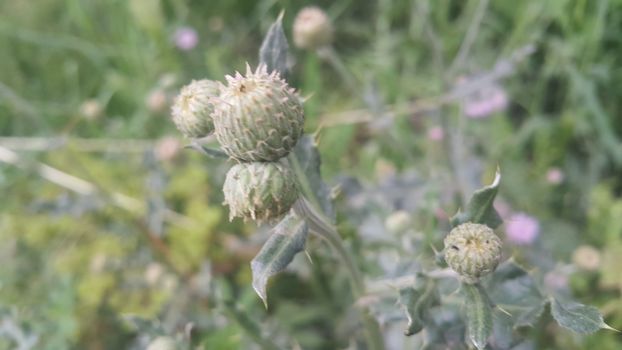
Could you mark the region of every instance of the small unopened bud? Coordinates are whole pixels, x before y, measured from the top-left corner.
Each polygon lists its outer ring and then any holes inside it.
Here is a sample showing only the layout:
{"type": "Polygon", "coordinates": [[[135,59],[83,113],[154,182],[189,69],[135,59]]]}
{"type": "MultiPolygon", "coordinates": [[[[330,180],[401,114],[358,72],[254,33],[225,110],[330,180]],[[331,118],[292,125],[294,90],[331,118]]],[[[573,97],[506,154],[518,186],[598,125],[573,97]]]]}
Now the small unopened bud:
{"type": "Polygon", "coordinates": [[[155,338],[148,346],[146,350],[176,350],[180,349],[180,347],[176,341],[171,337],[167,336],[160,336],[156,338],[155,338]]]}
{"type": "Polygon", "coordinates": [[[291,87],[283,80],[276,71],[268,74],[266,66],[262,65],[254,72],[247,66],[246,77],[238,73],[233,77],[227,76],[228,85],[221,88],[220,99],[213,115],[215,134],[225,153],[236,160],[250,162],[258,161],[273,162],[287,155],[296,144],[303,131],[304,115],[301,99],[291,87]]]}
{"type": "Polygon", "coordinates": [[[575,250],[573,254],[572,259],[575,265],[581,269],[588,271],[596,271],[600,266],[601,257],[600,256],[600,252],[592,246],[582,245],[575,250]]]}
{"type": "Polygon", "coordinates": [[[165,111],[167,107],[168,102],[168,98],[166,92],[161,89],[155,89],[149,93],[145,100],[145,103],[149,111],[153,113],[161,113],[165,111]]]}
{"type": "Polygon", "coordinates": [[[411,215],[405,211],[401,210],[392,214],[386,218],[385,223],[385,227],[392,233],[402,233],[406,231],[410,226],[412,224],[411,219],[411,215]]]}
{"type": "Polygon", "coordinates": [[[445,259],[450,268],[457,272],[465,283],[477,283],[479,278],[493,272],[499,263],[501,258],[501,240],[496,236],[491,228],[481,224],[466,223],[453,228],[444,241],[445,259]]]}
{"type": "Polygon", "coordinates": [[[283,164],[272,162],[255,162],[251,163],[241,163],[232,167],[227,174],[223,188],[225,203],[229,206],[230,214],[230,220],[237,216],[246,220],[250,219],[262,222],[278,218],[287,212],[298,198],[298,192],[295,177],[291,170],[283,164]]]}
{"type": "Polygon", "coordinates": [[[192,138],[200,138],[209,135],[214,129],[213,121],[211,115],[214,110],[214,98],[218,96],[219,89],[218,83],[210,80],[205,79],[203,80],[193,81],[188,85],[184,86],[175,100],[172,110],[173,121],[178,129],[186,136],[192,138]]]}
{"type": "Polygon", "coordinates": [[[79,111],[81,116],[88,120],[96,120],[101,116],[103,112],[103,108],[100,102],[94,99],[90,99],[83,102],[80,107],[79,111]]]}
{"type": "Polygon", "coordinates": [[[183,147],[180,141],[176,138],[170,136],[166,136],[156,142],[155,151],[156,158],[160,161],[166,162],[172,160],[178,156],[183,147]]]}
{"type": "Polygon", "coordinates": [[[333,28],[330,20],[323,10],[314,6],[310,6],[302,9],[296,17],[293,26],[293,40],[295,45],[300,48],[314,50],[328,45],[332,42],[333,36],[333,28]]]}

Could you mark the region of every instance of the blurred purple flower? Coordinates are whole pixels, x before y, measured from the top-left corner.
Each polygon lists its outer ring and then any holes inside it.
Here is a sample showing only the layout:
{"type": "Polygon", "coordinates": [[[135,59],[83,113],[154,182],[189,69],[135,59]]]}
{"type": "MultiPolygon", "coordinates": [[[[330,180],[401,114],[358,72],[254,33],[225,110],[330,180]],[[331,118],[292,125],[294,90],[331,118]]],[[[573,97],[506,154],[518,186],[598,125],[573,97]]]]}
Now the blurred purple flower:
{"type": "Polygon", "coordinates": [[[553,167],[555,168],[551,168],[547,171],[546,178],[547,182],[554,185],[560,184],[564,179],[564,174],[559,168],[553,167]]]}
{"type": "Polygon", "coordinates": [[[545,287],[550,290],[555,291],[565,290],[568,286],[568,279],[567,275],[559,271],[550,271],[545,275],[544,280],[545,287]]]}
{"type": "Polygon", "coordinates": [[[444,136],[444,130],[439,126],[435,126],[433,127],[432,127],[428,130],[427,135],[428,139],[432,141],[439,141],[443,140],[444,136]]]}
{"type": "Polygon", "coordinates": [[[506,227],[506,236],[509,241],[515,244],[522,245],[528,245],[533,243],[539,234],[540,226],[537,219],[524,213],[518,213],[511,216],[506,227]]]}
{"type": "Polygon", "coordinates": [[[199,39],[197,31],[191,27],[180,27],[175,31],[174,36],[174,42],[177,47],[181,50],[186,51],[190,50],[196,47],[198,43],[199,39]]]}
{"type": "Polygon", "coordinates": [[[475,119],[484,118],[489,116],[494,113],[505,109],[508,104],[508,98],[505,90],[498,86],[495,85],[488,87],[483,89],[479,92],[469,97],[464,101],[463,106],[464,113],[467,117],[475,119]]]}

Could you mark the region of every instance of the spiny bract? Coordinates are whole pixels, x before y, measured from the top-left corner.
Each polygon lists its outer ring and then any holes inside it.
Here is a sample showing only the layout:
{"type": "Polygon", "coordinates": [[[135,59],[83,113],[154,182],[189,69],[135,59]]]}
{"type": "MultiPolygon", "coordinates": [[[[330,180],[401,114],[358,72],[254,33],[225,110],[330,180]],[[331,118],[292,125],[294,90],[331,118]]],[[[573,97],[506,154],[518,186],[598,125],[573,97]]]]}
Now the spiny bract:
{"type": "Polygon", "coordinates": [[[207,136],[214,130],[214,126],[211,114],[214,112],[214,99],[219,95],[219,83],[206,79],[194,81],[182,88],[172,107],[172,119],[178,129],[186,136],[192,138],[198,138],[207,136]]]}
{"type": "Polygon", "coordinates": [[[230,214],[230,220],[236,217],[260,221],[266,221],[280,217],[287,212],[298,198],[297,184],[293,172],[286,166],[277,162],[253,162],[251,163],[242,163],[235,165],[228,171],[223,188],[225,203],[229,206],[230,214]]]}
{"type": "Polygon", "coordinates": [[[491,228],[481,224],[465,223],[454,228],[444,240],[445,250],[445,259],[448,265],[461,276],[462,280],[466,283],[476,283],[479,278],[492,272],[495,270],[501,258],[501,240],[496,236],[491,228]]]}
{"type": "Polygon", "coordinates": [[[213,116],[215,128],[215,134],[223,149],[229,156],[239,161],[252,162],[273,162],[287,155],[296,144],[303,131],[304,121],[304,114],[301,99],[276,72],[268,73],[266,66],[262,65],[253,73],[247,64],[246,77],[237,72],[235,77],[227,76],[228,86],[221,86],[220,100],[213,116]]]}

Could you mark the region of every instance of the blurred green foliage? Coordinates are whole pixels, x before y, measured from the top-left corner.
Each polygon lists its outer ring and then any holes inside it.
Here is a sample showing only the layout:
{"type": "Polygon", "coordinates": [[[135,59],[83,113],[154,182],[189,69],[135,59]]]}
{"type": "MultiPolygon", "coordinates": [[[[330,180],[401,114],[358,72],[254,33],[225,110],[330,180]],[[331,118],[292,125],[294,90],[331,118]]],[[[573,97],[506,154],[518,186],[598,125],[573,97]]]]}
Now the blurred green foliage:
{"type": "MultiPolygon", "coordinates": [[[[489,1],[480,24],[473,20],[482,5],[480,1],[423,0],[327,1],[316,1],[336,23],[335,47],[362,87],[353,93],[326,62],[311,53],[293,49],[291,81],[307,99],[307,132],[318,132],[325,178],[332,184],[353,175],[369,190],[412,171],[418,180],[411,195],[418,200],[417,212],[409,212],[417,248],[402,247],[402,235],[369,242],[360,230],[365,218],[354,216],[347,192],[339,198],[339,225],[371,279],[382,275],[383,248],[390,252],[388,259],[409,265],[414,257],[433,254],[428,245],[438,243],[449,227],[443,208],[450,217],[461,204],[446,187],[471,192],[500,165],[504,179],[499,195],[513,210],[530,213],[540,221],[540,239],[530,247],[509,249],[518,259],[535,268],[545,281],[552,271],[574,271],[566,292],[599,307],[612,327],[622,329],[622,223],[622,141],[622,89],[615,84],[622,79],[622,0],[489,1]],[[415,113],[399,112],[387,120],[386,107],[444,95],[460,81],[488,73],[528,44],[535,48],[502,83],[510,101],[507,108],[483,119],[465,119],[459,98],[441,107],[415,113]],[[376,123],[334,123],[335,113],[379,104],[376,123]],[[572,258],[577,246],[589,244],[599,250],[598,269],[582,270],[572,258]],[[444,127],[446,137],[441,143],[428,139],[426,132],[436,126],[444,127]],[[471,30],[475,36],[465,58],[454,62],[471,30]],[[545,176],[554,167],[565,174],[561,184],[552,184],[545,176]]],[[[268,311],[252,291],[249,264],[267,233],[237,221],[228,222],[220,191],[227,164],[186,150],[169,160],[147,152],[87,152],[70,144],[40,152],[17,151],[29,166],[18,168],[0,162],[0,308],[0,349],[12,349],[32,341],[36,349],[141,349],[157,334],[168,334],[206,349],[246,349],[266,338],[307,349],[346,348],[348,335],[355,327],[346,311],[352,302],[346,282],[327,246],[313,239],[306,246],[313,263],[298,255],[292,268],[271,282],[268,311]],[[39,178],[34,161],[43,162],[95,184],[103,196],[81,196],[39,178]],[[136,198],[141,205],[130,211],[114,205],[113,191],[136,198]],[[184,217],[165,222],[152,207],[159,201],[184,217]],[[163,181],[159,188],[148,181],[154,177],[163,181]]],[[[282,8],[287,35],[296,12],[308,2],[291,0],[240,0],[200,1],[178,0],[60,0],[0,1],[0,134],[4,136],[121,139],[156,139],[177,134],[168,118],[168,103],[182,84],[204,77],[220,80],[249,62],[255,66],[262,36],[282,8]],[[175,32],[183,27],[195,28],[199,39],[197,47],[187,51],[175,47],[175,32]],[[164,96],[164,106],[153,101],[154,91],[164,96]],[[96,102],[96,111],[85,109],[88,100],[96,102]]],[[[620,334],[603,332],[581,338],[569,337],[547,317],[532,329],[525,329],[539,349],[618,349],[622,344],[620,334]]],[[[404,205],[395,201],[384,207],[369,202],[370,210],[380,222],[404,205]]],[[[400,344],[416,344],[397,335],[400,344]]]]}

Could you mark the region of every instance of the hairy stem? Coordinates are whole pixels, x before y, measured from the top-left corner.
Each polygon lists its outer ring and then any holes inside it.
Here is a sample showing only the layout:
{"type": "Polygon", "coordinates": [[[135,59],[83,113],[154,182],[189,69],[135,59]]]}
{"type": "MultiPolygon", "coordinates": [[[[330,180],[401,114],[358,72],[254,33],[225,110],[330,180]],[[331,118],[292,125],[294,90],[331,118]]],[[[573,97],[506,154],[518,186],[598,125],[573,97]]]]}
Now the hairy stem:
{"type": "MultiPolygon", "coordinates": [[[[364,277],[348,251],[345,247],[341,238],[338,232],[325,216],[316,210],[306,199],[302,198],[295,204],[294,209],[298,214],[307,219],[310,229],[328,242],[344,265],[348,273],[353,294],[355,299],[362,297],[365,293],[364,277]]],[[[375,350],[384,349],[383,339],[382,334],[376,321],[371,314],[369,309],[362,310],[363,316],[363,324],[369,348],[375,350]]]]}

